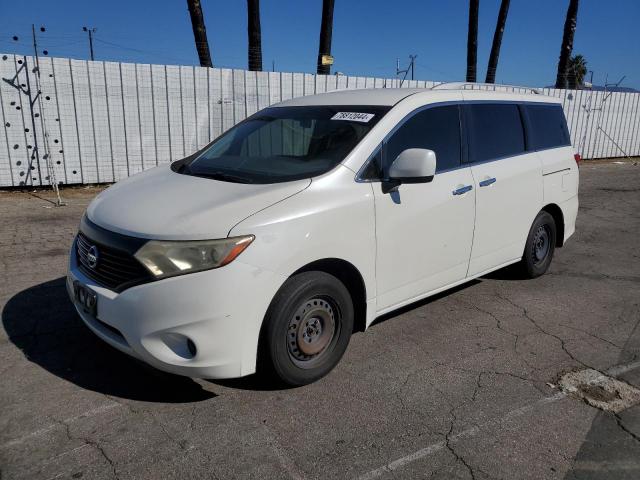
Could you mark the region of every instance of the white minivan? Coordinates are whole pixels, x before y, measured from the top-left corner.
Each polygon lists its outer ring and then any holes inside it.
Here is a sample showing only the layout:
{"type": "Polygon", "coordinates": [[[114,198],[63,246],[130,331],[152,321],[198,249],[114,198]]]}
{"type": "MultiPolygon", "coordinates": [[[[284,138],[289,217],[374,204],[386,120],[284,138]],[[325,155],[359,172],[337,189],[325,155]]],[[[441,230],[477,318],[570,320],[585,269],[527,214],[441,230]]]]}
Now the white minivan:
{"type": "Polygon", "coordinates": [[[555,250],[573,234],[578,207],[578,156],[574,155],[560,99],[537,95],[441,87],[431,89],[373,89],[340,91],[288,100],[255,113],[188,158],[141,173],[109,187],[93,200],[83,217],[70,254],[67,288],[80,316],[94,333],[116,348],[167,372],[199,378],[231,378],[266,370],[288,385],[304,385],[326,375],[340,360],[354,331],[366,329],[378,316],[516,262],[523,277],[534,278],[546,272],[555,250]]]}

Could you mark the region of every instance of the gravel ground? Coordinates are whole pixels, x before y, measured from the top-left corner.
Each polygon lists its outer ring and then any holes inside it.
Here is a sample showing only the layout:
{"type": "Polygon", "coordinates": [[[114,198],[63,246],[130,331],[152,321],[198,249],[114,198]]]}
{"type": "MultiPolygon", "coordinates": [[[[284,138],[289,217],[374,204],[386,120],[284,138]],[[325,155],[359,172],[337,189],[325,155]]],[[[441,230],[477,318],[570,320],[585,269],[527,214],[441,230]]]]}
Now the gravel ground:
{"type": "Polygon", "coordinates": [[[561,374],[577,368],[591,368],[640,387],[640,166],[600,163],[581,166],[581,203],[576,235],[557,254],[547,276],[523,282],[504,270],[384,317],[366,332],[354,334],[346,356],[332,374],[314,385],[281,391],[255,377],[231,381],[194,380],[162,373],[131,359],[98,340],[79,320],[65,294],[64,279],[67,252],[81,215],[98,188],[64,189],[67,207],[52,208],[50,193],[0,192],[0,312],[0,478],[5,479],[32,478],[293,478],[422,478],[640,479],[640,405],[613,415],[559,391],[556,382],[561,374]]]}

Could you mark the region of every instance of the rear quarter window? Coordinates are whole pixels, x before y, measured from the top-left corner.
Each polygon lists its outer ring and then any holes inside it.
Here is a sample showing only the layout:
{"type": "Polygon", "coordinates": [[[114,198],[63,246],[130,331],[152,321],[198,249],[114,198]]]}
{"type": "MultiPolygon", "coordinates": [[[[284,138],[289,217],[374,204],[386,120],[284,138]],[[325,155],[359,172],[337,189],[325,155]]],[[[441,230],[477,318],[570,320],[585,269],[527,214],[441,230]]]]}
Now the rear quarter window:
{"type": "Polygon", "coordinates": [[[530,148],[534,150],[540,150],[565,146],[569,146],[571,144],[568,130],[563,110],[560,105],[538,105],[526,104],[525,108],[528,119],[529,127],[530,148]]]}

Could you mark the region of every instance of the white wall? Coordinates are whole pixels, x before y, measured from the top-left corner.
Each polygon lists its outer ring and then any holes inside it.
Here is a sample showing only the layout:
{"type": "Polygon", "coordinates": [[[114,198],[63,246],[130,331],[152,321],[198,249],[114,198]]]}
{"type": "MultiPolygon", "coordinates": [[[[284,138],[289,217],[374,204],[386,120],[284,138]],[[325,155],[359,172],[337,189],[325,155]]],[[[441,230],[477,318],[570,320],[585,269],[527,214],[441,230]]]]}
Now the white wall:
{"type": "MultiPolygon", "coordinates": [[[[48,185],[52,172],[57,182],[72,184],[113,182],[153,166],[183,158],[249,115],[271,104],[294,97],[339,89],[399,87],[397,79],[272,72],[251,72],[246,70],[88,61],[45,57],[40,59],[41,104],[36,100],[33,110],[37,117],[32,118],[28,94],[20,92],[4,80],[0,82],[0,187],[25,185],[48,185]],[[45,142],[48,148],[54,172],[47,171],[45,142]],[[39,155],[33,155],[37,143],[39,155]]],[[[614,142],[630,155],[640,155],[638,110],[640,99],[639,93],[612,93],[602,108],[587,115],[587,107],[599,108],[603,92],[544,89],[545,94],[562,98],[573,142],[584,158],[625,156],[614,142]],[[599,115],[604,133],[596,129],[599,115]]],[[[11,80],[19,70],[17,82],[25,91],[30,84],[33,98],[37,89],[33,58],[0,53],[0,78],[11,80]]],[[[438,83],[428,81],[404,81],[403,88],[428,88],[438,83]]]]}

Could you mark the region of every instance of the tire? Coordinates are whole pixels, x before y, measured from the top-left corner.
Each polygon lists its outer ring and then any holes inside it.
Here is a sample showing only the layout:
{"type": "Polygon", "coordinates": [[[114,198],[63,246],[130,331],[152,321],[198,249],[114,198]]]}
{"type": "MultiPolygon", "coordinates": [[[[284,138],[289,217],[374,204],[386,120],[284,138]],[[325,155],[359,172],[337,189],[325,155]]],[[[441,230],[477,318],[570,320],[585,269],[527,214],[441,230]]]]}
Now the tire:
{"type": "Polygon", "coordinates": [[[329,373],[338,363],[346,350],[353,330],[354,318],[353,303],[349,292],[342,282],[333,276],[324,272],[312,271],[298,274],[288,279],[277,293],[270,305],[264,320],[259,347],[259,372],[270,374],[289,386],[300,386],[314,382],[329,373]]]}
{"type": "Polygon", "coordinates": [[[547,270],[551,263],[555,249],[556,241],[556,225],[552,216],[547,211],[541,211],[537,216],[532,225],[527,239],[523,256],[519,264],[519,269],[522,275],[526,278],[532,279],[543,275],[547,270]]]}

